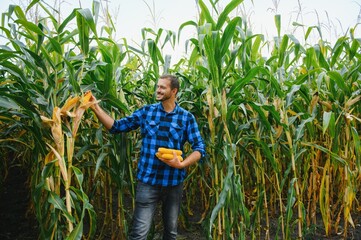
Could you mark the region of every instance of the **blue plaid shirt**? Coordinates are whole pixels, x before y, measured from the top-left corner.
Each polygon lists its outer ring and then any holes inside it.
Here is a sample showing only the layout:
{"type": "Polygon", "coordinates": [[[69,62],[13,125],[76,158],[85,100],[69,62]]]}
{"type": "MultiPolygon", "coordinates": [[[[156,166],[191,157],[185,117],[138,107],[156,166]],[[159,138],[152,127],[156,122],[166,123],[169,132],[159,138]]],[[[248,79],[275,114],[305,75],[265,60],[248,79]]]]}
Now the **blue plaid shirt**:
{"type": "Polygon", "coordinates": [[[179,184],[184,181],[186,174],[186,169],[177,169],[169,166],[158,159],[155,155],[159,147],[183,150],[183,145],[188,141],[191,145],[193,151],[199,151],[203,157],[205,154],[205,146],[199,131],[198,126],[194,117],[191,113],[180,107],[176,104],[175,109],[169,113],[165,112],[162,103],[158,103],[150,105],[146,105],[129,116],[115,121],[110,131],[111,133],[124,132],[136,129],[140,127],[143,140],[142,141],[141,154],[138,163],[137,177],[141,182],[153,185],[170,186],[174,186],[179,184]]]}

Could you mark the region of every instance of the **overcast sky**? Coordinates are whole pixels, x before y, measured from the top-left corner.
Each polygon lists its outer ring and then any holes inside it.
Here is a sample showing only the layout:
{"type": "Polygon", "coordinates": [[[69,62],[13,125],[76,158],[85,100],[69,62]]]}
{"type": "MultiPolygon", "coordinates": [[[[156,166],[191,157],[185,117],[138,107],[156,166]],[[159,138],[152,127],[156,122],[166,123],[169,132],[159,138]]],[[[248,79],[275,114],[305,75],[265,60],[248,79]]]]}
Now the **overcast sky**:
{"type": "MultiPolygon", "coordinates": [[[[357,22],[361,22],[360,17],[361,0],[253,0],[254,4],[249,0],[244,0],[244,7],[237,13],[247,17],[254,33],[261,33],[265,35],[266,39],[271,40],[276,34],[276,28],[273,20],[275,13],[280,14],[282,18],[282,34],[289,33],[294,34],[302,43],[302,31],[293,32],[294,28],[291,24],[296,21],[307,26],[317,25],[319,21],[322,26],[322,31],[326,40],[331,41],[335,40],[339,36],[345,33],[349,27],[355,27],[357,22]],[[299,14],[301,9],[302,14],[299,14]]],[[[141,28],[148,27],[154,29],[158,27],[171,30],[177,32],[179,26],[186,21],[191,20],[196,20],[198,13],[197,14],[196,0],[108,0],[111,14],[116,25],[116,39],[126,38],[130,44],[132,41],[140,43],[141,35],[141,28]]],[[[91,8],[93,0],[63,0],[61,10],[66,17],[74,7],[91,8]]],[[[1,0],[0,11],[4,12],[10,4],[17,4],[27,1],[21,0],[1,0]]],[[[219,0],[219,7],[225,7],[229,0],[219,0]]],[[[361,38],[361,26],[358,26],[356,33],[357,37],[361,38]]],[[[194,29],[185,29],[184,33],[185,35],[194,33],[194,29]]],[[[49,0],[52,4],[55,0],[49,0]]],[[[204,0],[205,4],[210,1],[204,0]]],[[[178,48],[184,48],[183,45],[178,48]]],[[[104,5],[106,1],[102,1],[104,5]]]]}

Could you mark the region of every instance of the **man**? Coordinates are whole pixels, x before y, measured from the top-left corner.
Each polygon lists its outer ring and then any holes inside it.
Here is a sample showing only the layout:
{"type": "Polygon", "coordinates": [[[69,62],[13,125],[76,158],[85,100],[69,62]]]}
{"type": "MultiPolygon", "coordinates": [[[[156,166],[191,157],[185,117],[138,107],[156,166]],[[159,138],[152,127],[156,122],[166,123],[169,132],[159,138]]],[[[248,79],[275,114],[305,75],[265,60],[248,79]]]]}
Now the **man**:
{"type": "Polygon", "coordinates": [[[146,239],[150,228],[155,210],[159,201],[162,201],[162,213],[164,228],[163,239],[176,239],[178,218],[182,196],[183,183],[186,173],[185,168],[197,162],[201,157],[205,155],[205,148],[204,143],[199,131],[198,126],[193,115],[179,106],[176,101],[176,96],[179,90],[179,82],[176,76],[170,75],[162,75],[158,81],[156,91],[156,99],[159,103],[144,106],[129,116],[118,120],[115,120],[103,111],[101,107],[97,104],[93,105],[92,108],[98,118],[108,130],[112,133],[124,132],[140,128],[142,137],[142,141],[141,154],[138,163],[137,175],[136,204],[133,219],[132,227],[129,238],[130,240],[146,239]],[[156,157],[156,153],[158,148],[162,147],[182,150],[185,142],[189,142],[192,148],[193,152],[185,158],[182,162],[178,159],[177,155],[173,150],[173,159],[169,160],[156,157]]]}

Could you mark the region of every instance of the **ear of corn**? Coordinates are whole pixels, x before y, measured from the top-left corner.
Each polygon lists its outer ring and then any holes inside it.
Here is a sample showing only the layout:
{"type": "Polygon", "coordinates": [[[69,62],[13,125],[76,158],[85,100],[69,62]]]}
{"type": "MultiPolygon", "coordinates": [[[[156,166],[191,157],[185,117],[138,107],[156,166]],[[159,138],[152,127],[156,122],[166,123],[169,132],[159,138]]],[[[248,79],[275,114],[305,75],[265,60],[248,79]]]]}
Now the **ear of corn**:
{"type": "Polygon", "coordinates": [[[173,151],[176,152],[177,155],[180,156],[182,155],[182,151],[180,150],[174,149],[164,148],[160,147],[162,148],[158,148],[158,152],[159,152],[163,154],[173,154],[173,151]]]}
{"type": "Polygon", "coordinates": [[[155,154],[157,158],[161,158],[162,154],[159,152],[158,152],[155,154]]]}
{"type": "Polygon", "coordinates": [[[79,96],[74,96],[76,97],[69,97],[66,101],[64,105],[61,109],[61,114],[64,115],[68,115],[70,110],[74,108],[78,102],[80,98],[79,96]]]}
{"type": "Polygon", "coordinates": [[[172,149],[162,148],[158,148],[158,152],[156,153],[156,157],[161,158],[168,160],[174,159],[172,158],[174,157],[173,152],[175,152],[176,153],[179,160],[182,161],[183,161],[182,155],[182,151],[180,150],[172,149]]]}

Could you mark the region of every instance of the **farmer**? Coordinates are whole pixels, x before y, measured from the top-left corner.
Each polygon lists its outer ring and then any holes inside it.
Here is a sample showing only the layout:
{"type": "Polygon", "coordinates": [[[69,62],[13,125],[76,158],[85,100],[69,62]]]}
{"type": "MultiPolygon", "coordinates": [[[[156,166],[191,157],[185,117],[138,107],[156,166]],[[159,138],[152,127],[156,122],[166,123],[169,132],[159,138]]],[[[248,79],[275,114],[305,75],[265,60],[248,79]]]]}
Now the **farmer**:
{"type": "Polygon", "coordinates": [[[138,162],[137,175],[136,202],[131,231],[128,238],[132,240],[146,239],[151,226],[154,213],[158,202],[162,201],[162,213],[164,228],[163,239],[176,239],[178,218],[182,196],[183,182],[185,178],[187,167],[197,162],[201,157],[205,155],[205,147],[194,116],[189,112],[179,106],[176,101],[176,96],[179,90],[179,82],[177,77],[172,75],[164,75],[159,78],[156,89],[156,99],[158,103],[144,106],[128,116],[118,120],[115,120],[106,113],[98,104],[93,105],[92,109],[98,118],[108,130],[112,133],[126,132],[140,128],[142,137],[142,145],[140,158],[138,162]],[[173,150],[173,159],[169,160],[156,157],[156,153],[158,148],[162,147],[182,150],[185,142],[189,142],[193,151],[182,161],[179,160],[175,152],[173,150]]]}

